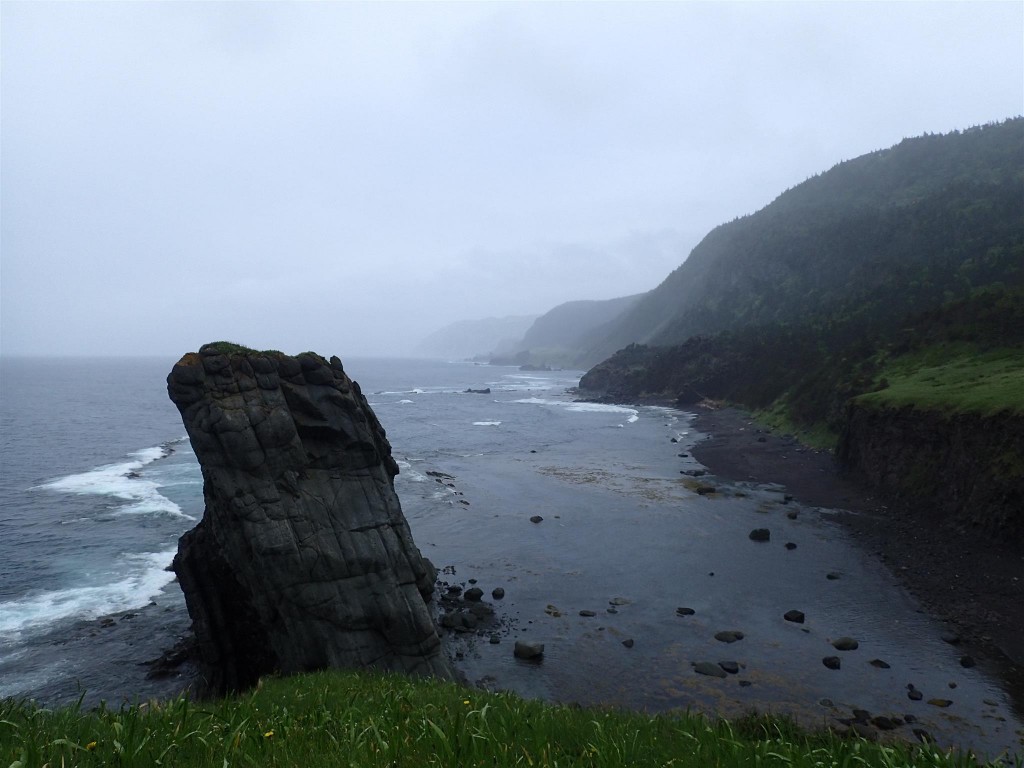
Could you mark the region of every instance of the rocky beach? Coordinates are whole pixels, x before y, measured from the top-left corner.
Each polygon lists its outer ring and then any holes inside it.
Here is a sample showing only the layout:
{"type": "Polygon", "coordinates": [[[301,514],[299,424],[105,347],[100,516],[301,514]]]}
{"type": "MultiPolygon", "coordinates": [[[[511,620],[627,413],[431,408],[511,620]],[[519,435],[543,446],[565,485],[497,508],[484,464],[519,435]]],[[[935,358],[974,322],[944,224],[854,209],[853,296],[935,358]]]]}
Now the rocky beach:
{"type": "Polygon", "coordinates": [[[802,503],[826,508],[869,551],[878,556],[935,617],[949,624],[948,637],[971,658],[984,658],[1001,670],[1013,692],[1018,711],[1024,711],[1024,560],[1020,548],[953,521],[930,518],[923,509],[906,504],[888,504],[838,465],[831,453],[800,445],[792,436],[778,435],[760,427],[748,413],[734,408],[713,408],[696,406],[694,427],[709,436],[694,448],[694,455],[715,474],[724,478],[782,484],[802,503]]]}

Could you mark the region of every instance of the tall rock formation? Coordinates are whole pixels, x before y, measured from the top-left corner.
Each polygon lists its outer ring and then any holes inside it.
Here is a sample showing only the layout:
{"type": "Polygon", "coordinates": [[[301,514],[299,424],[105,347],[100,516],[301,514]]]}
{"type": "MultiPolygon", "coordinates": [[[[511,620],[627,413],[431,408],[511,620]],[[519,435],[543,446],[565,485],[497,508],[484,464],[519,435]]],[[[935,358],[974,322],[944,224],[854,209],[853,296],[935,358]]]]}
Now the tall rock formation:
{"type": "Polygon", "coordinates": [[[445,677],[451,676],[428,605],[437,573],[415,546],[392,481],[398,470],[383,428],[356,384],[345,373],[339,360],[306,353],[293,357],[274,352],[261,353],[218,342],[181,358],[168,377],[168,394],[179,410],[202,469],[206,507],[202,521],[182,537],[172,565],[186,598],[209,688],[214,692],[242,689],[269,672],[291,673],[330,667],[371,667],[445,677]]]}

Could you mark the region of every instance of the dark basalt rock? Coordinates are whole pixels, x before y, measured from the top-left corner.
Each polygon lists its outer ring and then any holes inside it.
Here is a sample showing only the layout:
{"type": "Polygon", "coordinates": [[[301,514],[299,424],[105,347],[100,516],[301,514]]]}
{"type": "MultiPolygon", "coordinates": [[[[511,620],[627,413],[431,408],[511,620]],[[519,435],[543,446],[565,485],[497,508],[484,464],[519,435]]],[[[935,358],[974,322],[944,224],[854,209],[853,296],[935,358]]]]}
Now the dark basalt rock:
{"type": "Polygon", "coordinates": [[[179,410],[202,470],[206,508],[201,522],[181,538],[173,566],[186,600],[209,690],[216,693],[248,687],[270,672],[292,673],[330,667],[375,667],[415,674],[451,677],[427,603],[434,589],[436,570],[415,546],[392,483],[398,469],[384,431],[357,385],[344,372],[340,360],[307,353],[294,357],[215,344],[184,356],[168,376],[168,394],[179,410]]]}
{"type": "Polygon", "coordinates": [[[699,662],[693,665],[694,672],[711,677],[723,678],[727,677],[727,672],[717,664],[710,662],[699,662]]]}

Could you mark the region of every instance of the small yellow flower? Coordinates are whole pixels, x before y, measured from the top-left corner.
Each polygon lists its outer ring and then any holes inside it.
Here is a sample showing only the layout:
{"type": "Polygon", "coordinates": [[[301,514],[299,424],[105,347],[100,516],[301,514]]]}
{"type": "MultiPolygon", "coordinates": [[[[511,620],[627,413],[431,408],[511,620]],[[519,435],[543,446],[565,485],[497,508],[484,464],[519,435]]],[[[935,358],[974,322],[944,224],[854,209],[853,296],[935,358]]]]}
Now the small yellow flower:
{"type": "Polygon", "coordinates": [[[263,734],[264,739],[269,739],[273,737],[274,736],[274,732],[273,730],[269,730],[263,734]]]}
{"type": "Polygon", "coordinates": [[[468,699],[462,701],[464,705],[468,705],[470,704],[470,700],[468,699]]]}
{"type": "Polygon", "coordinates": [[[91,751],[95,750],[97,746],[97,741],[94,740],[86,744],[86,750],[91,751]]]}

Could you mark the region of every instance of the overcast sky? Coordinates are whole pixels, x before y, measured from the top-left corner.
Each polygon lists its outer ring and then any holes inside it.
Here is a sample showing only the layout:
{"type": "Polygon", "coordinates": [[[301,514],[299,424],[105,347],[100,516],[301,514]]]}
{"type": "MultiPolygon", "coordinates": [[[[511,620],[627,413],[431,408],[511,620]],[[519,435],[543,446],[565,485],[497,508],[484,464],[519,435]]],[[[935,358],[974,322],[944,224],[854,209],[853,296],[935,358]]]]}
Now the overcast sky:
{"type": "Polygon", "coordinates": [[[784,190],[836,163],[926,132],[947,132],[1024,113],[1024,3],[414,3],[56,3],[3,1],[2,13],[2,227],[0,245],[0,354],[179,354],[220,338],[264,348],[346,355],[398,353],[428,332],[457,319],[540,313],[566,300],[623,296],[656,286],[713,226],[759,209],[784,190]]]}

